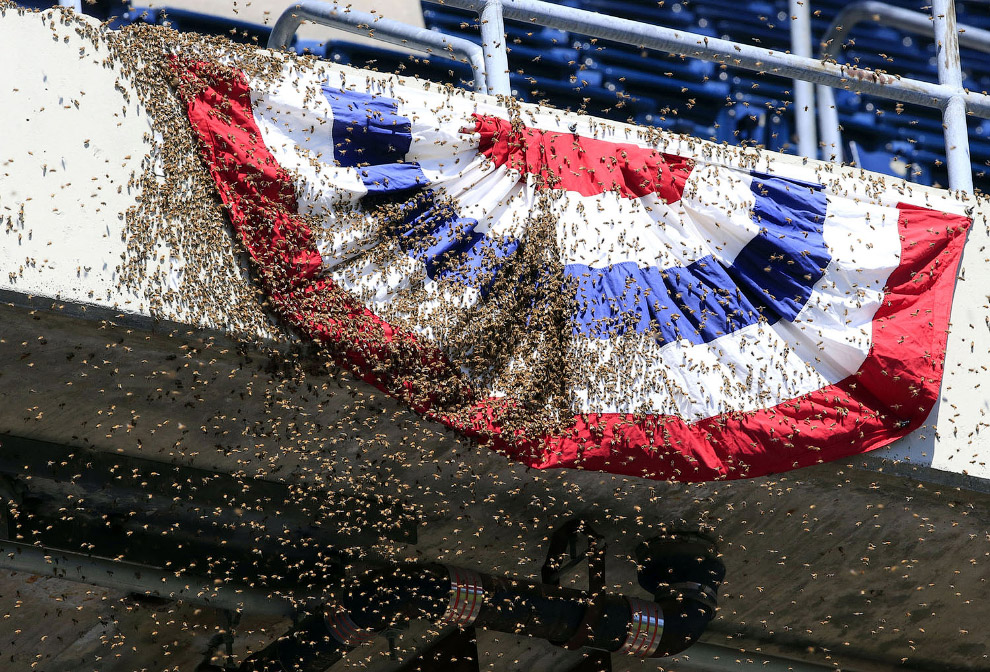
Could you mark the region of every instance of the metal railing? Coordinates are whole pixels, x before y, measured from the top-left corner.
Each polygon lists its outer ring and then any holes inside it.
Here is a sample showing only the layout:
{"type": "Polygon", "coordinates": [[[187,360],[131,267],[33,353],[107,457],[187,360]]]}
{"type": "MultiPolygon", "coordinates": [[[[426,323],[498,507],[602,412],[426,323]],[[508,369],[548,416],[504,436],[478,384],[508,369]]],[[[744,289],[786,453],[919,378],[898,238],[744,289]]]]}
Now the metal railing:
{"type": "Polygon", "coordinates": [[[508,93],[508,70],[502,21],[503,17],[561,30],[699,59],[835,88],[839,88],[943,110],[946,150],[950,188],[972,192],[973,186],[966,121],[967,113],[990,120],[990,96],[967,91],[962,87],[958,34],[956,30],[954,0],[932,0],[934,35],[939,48],[939,84],[893,76],[816,59],[642,23],[535,0],[428,0],[435,3],[478,12],[490,89],[494,93],[508,93]]]}
{"type": "MultiPolygon", "coordinates": [[[[793,79],[795,128],[799,155],[817,158],[818,152],[818,141],[816,133],[815,104],[815,87],[811,82],[799,79],[793,79]]],[[[798,56],[809,57],[813,56],[810,0],[789,0],[789,11],[791,19],[790,32],[791,52],[798,56]]]]}
{"type": "MultiPolygon", "coordinates": [[[[939,84],[895,76],[860,68],[672,29],[535,0],[427,0],[432,3],[477,12],[479,19],[482,42],[483,65],[471,61],[476,72],[484,71],[489,93],[510,95],[509,71],[504,26],[505,18],[588,36],[661,51],[772,75],[938,109],[942,110],[950,188],[972,192],[973,184],[966,120],[967,113],[990,120],[990,96],[965,90],[962,81],[954,0],[933,0],[932,24],[938,49],[939,84]]],[[[302,20],[312,19],[305,12],[320,6],[313,15],[360,16],[361,31],[368,31],[368,15],[341,10],[335,6],[309,0],[290,7],[280,18],[269,46],[284,47],[302,20]]],[[[370,16],[375,26],[374,37],[415,47],[411,38],[394,36],[433,32],[370,16]]],[[[459,39],[443,35],[447,45],[459,39]]]]}
{"type": "Polygon", "coordinates": [[[489,89],[485,71],[484,53],[481,47],[469,40],[406,24],[379,16],[350,9],[333,2],[325,2],[314,0],[301,0],[285,10],[275,23],[267,46],[272,49],[284,49],[290,46],[297,30],[304,21],[309,21],[405,47],[419,50],[455,61],[465,62],[472,68],[474,89],[487,94],[489,89]]]}
{"type": "MultiPolygon", "coordinates": [[[[868,0],[847,5],[836,17],[822,38],[820,56],[823,61],[833,61],[842,47],[842,35],[849,35],[856,25],[866,22],[882,23],[886,27],[894,28],[917,35],[931,35],[933,30],[933,19],[928,15],[879,2],[868,0]]],[[[843,158],[842,139],[834,93],[830,87],[819,86],[817,92],[819,102],[818,109],[818,119],[823,146],[823,158],[841,162],[843,158]]],[[[974,50],[990,53],[990,31],[959,23],[957,32],[959,45],[974,50]]]]}

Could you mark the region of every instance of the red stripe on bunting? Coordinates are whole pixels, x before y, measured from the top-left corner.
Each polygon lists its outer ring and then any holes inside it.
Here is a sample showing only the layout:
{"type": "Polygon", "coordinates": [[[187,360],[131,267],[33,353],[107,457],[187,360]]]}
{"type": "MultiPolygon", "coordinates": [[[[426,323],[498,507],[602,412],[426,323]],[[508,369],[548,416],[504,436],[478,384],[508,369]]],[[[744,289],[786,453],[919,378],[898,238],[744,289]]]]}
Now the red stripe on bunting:
{"type": "Polygon", "coordinates": [[[560,189],[576,192],[584,196],[593,196],[610,191],[617,192],[628,198],[637,198],[656,193],[669,204],[679,200],[692,167],[690,160],[675,155],[665,154],[630,143],[619,143],[580,136],[576,134],[545,131],[524,126],[515,126],[508,120],[488,115],[475,115],[475,132],[481,135],[479,151],[498,166],[505,165],[521,173],[538,175],[541,179],[537,187],[560,189]]]}
{"type": "Polygon", "coordinates": [[[201,141],[201,152],[235,227],[256,264],[274,307],[291,325],[328,346],[341,366],[351,369],[354,374],[407,403],[414,410],[425,413],[438,403],[462,403],[472,395],[457,371],[440,350],[422,343],[414,334],[389,325],[361,304],[356,297],[320,273],[323,259],[316,248],[312,232],[299,215],[292,177],[281,167],[265,144],[253,115],[249,86],[243,72],[204,62],[172,60],[181,79],[190,122],[201,141]]]}
{"type": "MultiPolygon", "coordinates": [[[[259,270],[274,307],[292,326],[327,346],[342,366],[426,416],[530,466],[593,469],[657,479],[692,481],[753,477],[835,459],[882,447],[922,425],[938,395],[954,281],[969,219],[901,204],[902,261],[888,281],[888,291],[874,321],[874,347],[858,372],[839,383],[761,411],[722,415],[689,424],[674,416],[577,415],[571,428],[553,435],[529,436],[522,427],[523,403],[511,398],[478,400],[444,353],[411,333],[384,322],[320,272],[322,262],[306,222],[298,216],[293,181],[264,144],[253,114],[247,79],[240,72],[206,63],[172,60],[181,78],[190,121],[201,141],[202,154],[235,226],[259,270]]],[[[677,168],[665,170],[657,161],[656,183],[637,182],[644,172],[616,163],[610,188],[635,197],[649,187],[668,200],[677,200],[684,185],[677,168]]],[[[541,170],[554,171],[556,153],[530,147],[537,135],[525,135],[525,154],[539,150],[545,158],[541,170]]],[[[608,156],[595,140],[579,158],[608,156]]],[[[514,160],[516,149],[502,149],[501,160],[514,160]]],[[[655,162],[655,152],[629,145],[655,162]]],[[[555,147],[566,134],[548,138],[555,147]]],[[[600,186],[609,183],[595,170],[600,186]]],[[[502,147],[502,135],[489,148],[502,147]]]]}

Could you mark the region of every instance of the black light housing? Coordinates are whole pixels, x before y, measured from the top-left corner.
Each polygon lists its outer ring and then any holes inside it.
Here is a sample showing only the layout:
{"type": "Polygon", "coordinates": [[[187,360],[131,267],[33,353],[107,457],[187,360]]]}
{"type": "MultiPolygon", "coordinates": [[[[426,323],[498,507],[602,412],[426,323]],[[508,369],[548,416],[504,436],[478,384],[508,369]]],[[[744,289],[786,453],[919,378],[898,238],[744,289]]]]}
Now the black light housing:
{"type": "Polygon", "coordinates": [[[683,650],[695,642],[715,616],[717,604],[717,590],[724,578],[726,570],[714,541],[694,532],[672,532],[643,541],[636,549],[638,568],[638,581],[643,588],[654,596],[654,601],[659,604],[663,615],[663,634],[659,645],[652,657],[668,656],[683,650]]]}

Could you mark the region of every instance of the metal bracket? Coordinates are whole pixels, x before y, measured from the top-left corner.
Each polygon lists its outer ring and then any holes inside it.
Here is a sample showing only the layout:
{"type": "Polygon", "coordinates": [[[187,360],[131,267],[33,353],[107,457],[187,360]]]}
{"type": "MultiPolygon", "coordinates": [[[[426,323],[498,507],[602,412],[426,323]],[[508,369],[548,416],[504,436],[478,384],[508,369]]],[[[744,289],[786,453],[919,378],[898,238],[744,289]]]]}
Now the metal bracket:
{"type": "Polygon", "coordinates": [[[233,654],[234,630],[241,620],[241,612],[226,609],[222,613],[225,623],[225,628],[213,636],[210,640],[202,662],[196,667],[196,672],[218,672],[238,669],[233,654]],[[212,664],[212,659],[221,645],[225,648],[224,664],[222,668],[212,664]]]}
{"type": "Polygon", "coordinates": [[[605,585],[604,574],[604,559],[607,546],[603,536],[599,535],[585,519],[575,518],[563,524],[552,533],[546,559],[541,570],[542,581],[546,584],[560,586],[561,575],[587,559],[588,564],[589,582],[589,593],[596,594],[602,591],[605,585]],[[587,547],[579,553],[577,543],[580,536],[587,538],[587,547]]]}
{"type": "MultiPolygon", "coordinates": [[[[541,571],[543,583],[559,587],[562,574],[586,560],[588,565],[588,593],[591,597],[591,602],[585,610],[580,625],[571,640],[556,643],[567,649],[578,649],[584,647],[592,633],[594,626],[602,617],[603,602],[601,598],[605,595],[604,561],[607,546],[604,537],[596,532],[586,520],[579,518],[568,521],[556,529],[551,535],[547,556],[541,571]],[[583,551],[578,552],[578,539],[581,535],[587,539],[587,546],[583,551]]],[[[610,657],[608,653],[594,657],[593,664],[610,668],[610,657]]]]}
{"type": "Polygon", "coordinates": [[[480,668],[476,632],[473,627],[462,628],[448,627],[409,660],[404,662],[395,672],[418,672],[424,670],[443,670],[447,672],[478,672],[480,668]]]}
{"type": "Polygon", "coordinates": [[[398,650],[396,642],[401,633],[408,630],[408,622],[399,622],[393,626],[385,629],[380,634],[385,637],[388,643],[389,651],[389,659],[392,661],[399,661],[398,650]]]}

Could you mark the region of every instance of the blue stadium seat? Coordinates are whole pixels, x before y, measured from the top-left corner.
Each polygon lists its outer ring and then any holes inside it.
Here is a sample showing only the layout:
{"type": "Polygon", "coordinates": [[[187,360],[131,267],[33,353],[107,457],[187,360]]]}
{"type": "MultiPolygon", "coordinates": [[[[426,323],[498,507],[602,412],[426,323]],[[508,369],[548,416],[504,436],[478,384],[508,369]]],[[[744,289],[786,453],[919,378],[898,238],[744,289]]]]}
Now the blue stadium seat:
{"type": "Polygon", "coordinates": [[[341,64],[405,76],[417,76],[448,83],[466,88],[474,88],[473,73],[469,64],[436,56],[412,55],[370,45],[341,41],[297,40],[293,47],[297,53],[310,53],[322,58],[341,64]]]}
{"type": "Polygon", "coordinates": [[[16,4],[27,9],[45,10],[60,5],[56,0],[19,0],[16,4]]]}
{"type": "Polygon", "coordinates": [[[850,154],[858,166],[867,170],[889,174],[902,178],[910,182],[928,185],[932,185],[932,172],[929,166],[934,160],[934,156],[919,150],[909,143],[902,141],[889,142],[876,148],[854,142],[849,143],[850,154]]]}
{"type": "Polygon", "coordinates": [[[789,117],[783,113],[778,101],[748,95],[744,100],[733,105],[725,107],[720,111],[716,120],[715,140],[730,144],[766,148],[774,151],[789,152],[793,153],[792,129],[789,117]]]}
{"type": "Polygon", "coordinates": [[[510,81],[514,96],[529,102],[551,102],[554,106],[562,109],[581,110],[591,114],[600,114],[604,109],[612,119],[626,120],[659,110],[658,102],[650,97],[624,95],[620,92],[611,91],[602,87],[584,87],[573,83],[550,79],[542,79],[510,73],[510,81]]]}
{"type": "MultiPolygon", "coordinates": [[[[562,35],[551,39],[530,25],[507,29],[510,45],[519,51],[510,57],[516,87],[522,95],[533,98],[527,90],[538,87],[524,79],[528,74],[545,90],[550,90],[556,67],[556,90],[562,95],[584,81],[588,92],[598,88],[636,97],[641,108],[634,120],[722,141],[761,145],[775,150],[794,151],[791,80],[756,76],[747,71],[688,60],[682,61],[657,52],[571,34],[571,44],[564,44],[562,35]],[[560,47],[574,46],[577,56],[569,57],[560,47]],[[643,109],[644,100],[657,102],[655,109],[643,109]]],[[[893,103],[846,91],[836,91],[836,102],[846,133],[870,164],[887,172],[909,165],[911,179],[944,183],[944,151],[939,112],[905,105],[899,114],[893,103]]],[[[790,49],[788,0],[761,0],[740,5],[738,0],[686,0],[662,3],[643,0],[560,0],[559,4],[777,49],[790,49]]],[[[845,36],[838,61],[936,82],[933,40],[925,36],[910,36],[885,26],[861,25],[845,36]]],[[[476,15],[428,3],[424,5],[428,26],[478,37],[476,15]]],[[[967,87],[977,91],[990,89],[990,63],[985,55],[963,50],[967,87]]],[[[818,38],[847,3],[843,0],[814,0],[813,35],[818,38]]],[[[960,21],[990,28],[990,15],[978,1],[956,2],[960,21]]],[[[973,163],[979,168],[990,161],[990,125],[980,126],[972,136],[973,163]]],[[[624,120],[630,110],[613,108],[611,98],[591,95],[587,107],[600,102],[604,107],[596,113],[624,120]]],[[[919,11],[916,1],[893,0],[894,4],[919,11]]],[[[982,178],[983,189],[990,185],[988,178],[982,178]]]]}
{"type": "Polygon", "coordinates": [[[218,16],[169,7],[152,8],[139,6],[134,6],[122,15],[117,26],[142,22],[157,25],[165,25],[182,32],[193,32],[210,35],[221,35],[237,42],[265,46],[271,33],[271,27],[237,20],[233,20],[218,16]]]}

